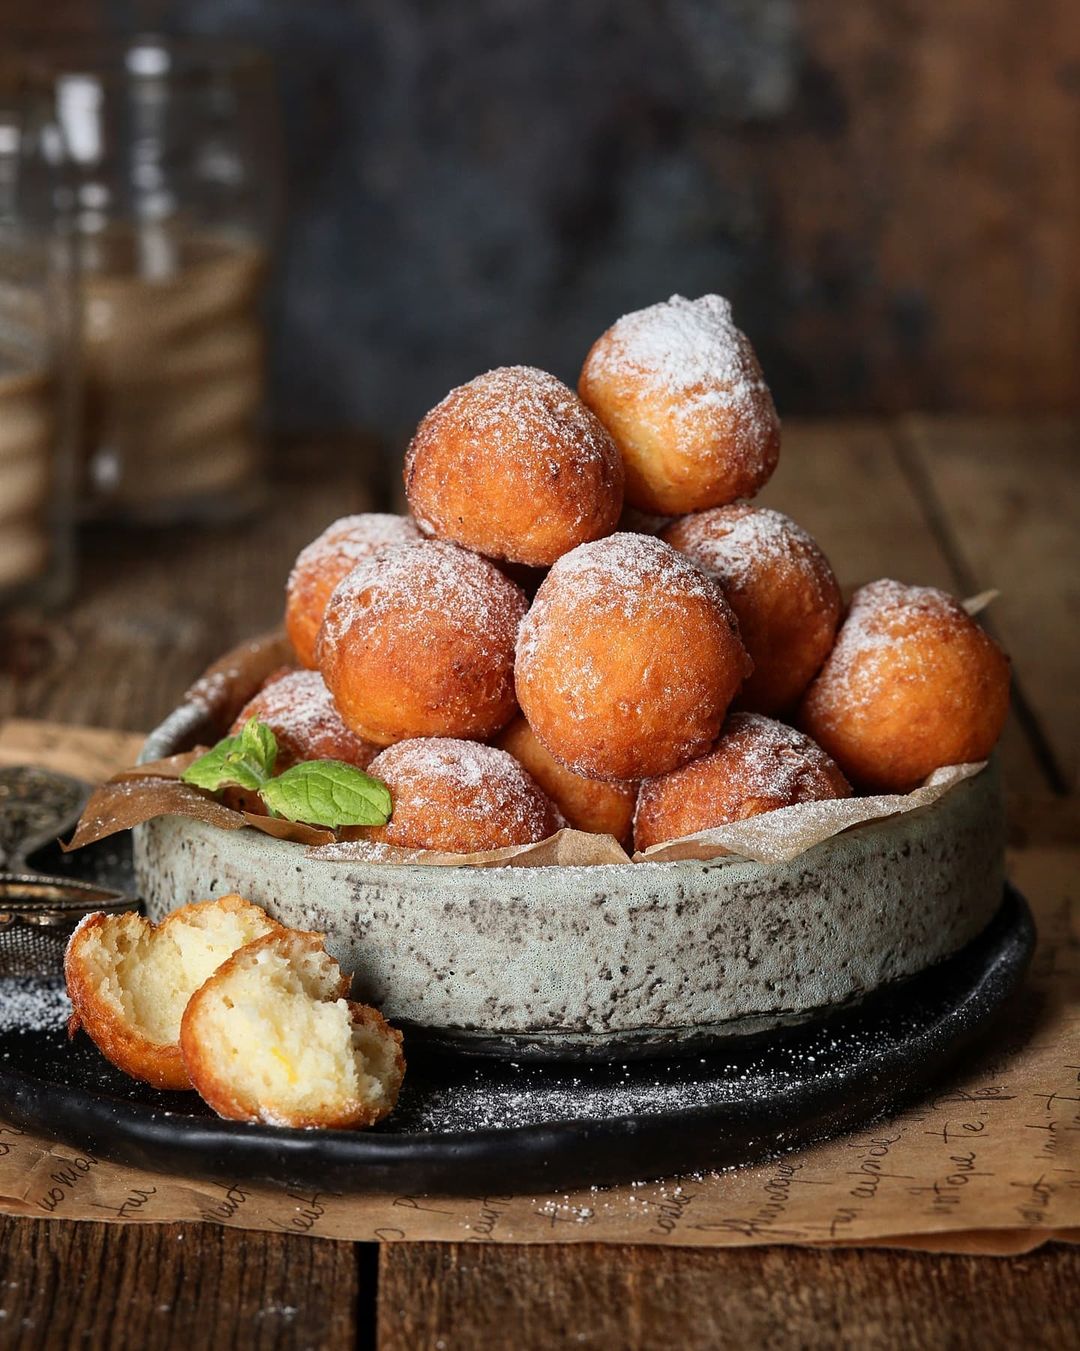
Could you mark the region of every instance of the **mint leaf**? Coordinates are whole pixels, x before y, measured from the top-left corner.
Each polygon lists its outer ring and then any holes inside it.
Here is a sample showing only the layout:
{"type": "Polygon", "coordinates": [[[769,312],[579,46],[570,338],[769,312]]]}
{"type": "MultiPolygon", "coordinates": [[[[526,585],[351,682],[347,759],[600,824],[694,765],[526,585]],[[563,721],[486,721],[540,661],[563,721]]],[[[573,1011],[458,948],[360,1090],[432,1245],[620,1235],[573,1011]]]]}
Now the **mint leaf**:
{"type": "Polygon", "coordinates": [[[299,763],[263,785],[260,791],[263,802],[273,811],[289,820],[334,828],[345,825],[379,826],[388,822],[392,809],[391,795],[386,785],[353,766],[337,760],[318,760],[299,763]]]}
{"type": "Polygon", "coordinates": [[[187,768],[181,776],[183,782],[214,792],[231,785],[257,792],[261,790],[272,772],[277,753],[276,739],[271,728],[253,716],[239,734],[224,738],[187,768]]]}
{"type": "Polygon", "coordinates": [[[245,723],[240,735],[240,747],[244,760],[254,768],[258,766],[263,778],[268,778],[272,775],[277,756],[278,749],[275,735],[271,727],[254,716],[245,723]]]}

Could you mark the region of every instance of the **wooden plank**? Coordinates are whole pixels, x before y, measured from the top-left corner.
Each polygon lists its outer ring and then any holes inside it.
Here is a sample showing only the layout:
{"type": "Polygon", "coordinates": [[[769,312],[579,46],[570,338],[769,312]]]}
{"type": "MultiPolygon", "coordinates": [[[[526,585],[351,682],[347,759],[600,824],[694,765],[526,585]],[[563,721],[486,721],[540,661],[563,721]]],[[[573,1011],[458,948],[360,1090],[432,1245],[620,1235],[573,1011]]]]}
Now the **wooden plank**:
{"type": "MultiPolygon", "coordinates": [[[[886,576],[914,584],[938,586],[962,596],[982,589],[954,567],[954,559],[902,459],[902,447],[893,426],[880,420],[791,421],[786,421],[779,468],[760,496],[761,503],[787,512],[814,535],[830,559],[846,594],[863,582],[886,576]]],[[[1009,790],[1016,795],[1044,794],[1051,785],[1015,713],[1008,719],[1000,750],[1009,790]]],[[[995,510],[987,495],[985,510],[995,510]]]]}
{"type": "Polygon", "coordinates": [[[64,613],[47,617],[31,615],[9,621],[0,637],[0,717],[25,716],[145,731],[173,707],[182,691],[213,659],[235,643],[281,623],[287,574],[298,550],[337,516],[371,507],[371,456],[363,445],[349,443],[342,447],[304,448],[296,477],[275,481],[271,502],[262,514],[243,523],[133,532],[98,529],[87,536],[75,601],[64,613]]]}
{"type": "Polygon", "coordinates": [[[986,619],[1012,654],[1017,684],[1051,761],[1050,772],[1059,791],[1080,792],[1080,644],[1076,641],[1080,612],[1080,424],[1070,419],[998,420],[911,417],[902,424],[908,456],[948,521],[955,543],[955,567],[977,591],[994,586],[1002,591],[986,619]]]}
{"type": "Polygon", "coordinates": [[[213,1351],[217,1348],[281,1349],[311,1347],[351,1351],[357,1342],[357,1308],[361,1296],[373,1301],[373,1289],[360,1290],[356,1245],[291,1235],[243,1232],[203,1225],[116,1225],[0,1218],[0,1344],[14,1351],[26,1348],[80,1346],[119,1351],[213,1351]]]}
{"type": "Polygon", "coordinates": [[[1022,1346],[1031,1351],[1074,1345],[1080,1304],[1080,1248],[1055,1247],[1023,1258],[993,1259],[865,1250],[829,1251],[774,1247],[724,1251],[583,1245],[547,1246],[396,1244],[383,1248],[380,1263],[378,1337],[379,1351],[455,1351],[484,1346],[485,1351],[538,1351],[567,1346],[602,1349],[679,1347],[683,1351],[770,1347],[773,1351],[850,1348],[854,1351],[977,1351],[1022,1346]]]}

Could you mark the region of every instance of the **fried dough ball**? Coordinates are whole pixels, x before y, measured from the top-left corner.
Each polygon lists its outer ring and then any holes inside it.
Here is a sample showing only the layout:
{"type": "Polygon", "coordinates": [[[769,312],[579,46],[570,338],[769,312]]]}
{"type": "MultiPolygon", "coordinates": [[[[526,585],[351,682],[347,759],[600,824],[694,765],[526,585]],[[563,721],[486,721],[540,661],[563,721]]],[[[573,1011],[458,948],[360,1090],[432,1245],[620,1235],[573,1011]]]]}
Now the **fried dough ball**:
{"type": "Polygon", "coordinates": [[[86,915],[71,935],[65,954],[65,980],[74,1011],[68,1026],[70,1035],[81,1026],[109,1061],[129,1075],[165,1090],[185,1090],[193,1087],[182,1060],[179,1039],[182,1015],[190,997],[236,950],[269,933],[285,931],[258,906],[235,894],[229,895],[180,907],[156,925],[136,913],[86,915]]]}
{"type": "Polygon", "coordinates": [[[286,672],[266,685],[243,707],[231,729],[232,736],[240,732],[247,721],[254,716],[269,726],[274,733],[279,748],[274,771],[280,772],[301,761],[333,758],[365,769],[381,747],[358,736],[345,725],[319,672],[312,670],[286,672]]]}
{"type": "Polygon", "coordinates": [[[612,835],[623,844],[629,840],[637,791],[637,784],[608,782],[582,777],[562,765],[543,747],[523,717],[517,717],[499,737],[498,745],[509,753],[522,765],[562,812],[570,826],[582,831],[612,835]]]}
{"type": "Polygon", "coordinates": [[[618,450],[603,426],[570,389],[552,375],[531,367],[517,366],[494,369],[451,391],[420,423],[405,457],[404,480],[411,510],[425,533],[456,542],[496,559],[545,567],[577,545],[612,533],[623,503],[623,468],[618,450]]]}
{"type": "Polygon", "coordinates": [[[513,669],[516,632],[527,607],[525,596],[493,563],[450,542],[425,541],[362,561],[335,589],[328,604],[317,647],[321,672],[346,725],[360,737],[384,745],[415,736],[490,737],[506,725],[515,712],[513,669]]]}
{"type": "Polygon", "coordinates": [[[370,765],[370,772],[388,785],[394,803],[389,824],[366,831],[365,838],[406,848],[422,848],[457,853],[469,853],[537,842],[547,838],[565,824],[556,808],[521,765],[508,752],[476,742],[447,738],[418,738],[400,742],[382,752],[370,765]]]}
{"type": "Polygon", "coordinates": [[[793,707],[831,650],[841,613],[841,593],[828,561],[811,536],[779,511],[735,503],[686,517],[667,527],[660,536],[717,578],[738,620],[741,637],[753,661],[755,669],[738,695],[737,707],[768,714],[781,713],[793,707]]]}
{"type": "Polygon", "coordinates": [[[329,597],[339,582],[362,560],[388,548],[417,541],[422,537],[414,521],[407,517],[385,513],[365,513],[344,517],[334,522],[299,554],[287,582],[285,622],[289,639],[302,665],[311,669],[317,665],[315,647],[318,633],[329,597]]]}
{"type": "Polygon", "coordinates": [[[729,719],[711,752],[672,773],[642,783],[634,823],[635,848],[640,852],[657,844],[798,803],[850,797],[851,788],[840,769],[814,741],[789,726],[755,713],[734,713],[729,719]]]}
{"type": "Polygon", "coordinates": [[[946,765],[981,761],[990,754],[1002,730],[1008,709],[1010,672],[1008,657],[951,596],[940,590],[881,579],[856,591],[832,653],[803,698],[798,721],[833,757],[856,786],[870,791],[907,792],[921,783],[933,770],[946,765]]]}
{"type": "Polygon", "coordinates": [[[405,1071],[401,1032],[390,1026],[376,1009],[346,999],[351,979],[323,949],[323,934],[281,929],[238,950],[194,993],[184,1012],[180,1030],[180,1047],[192,1084],[214,1111],[224,1118],[300,1128],[358,1128],[373,1125],[394,1110],[405,1071]]]}
{"type": "Polygon", "coordinates": [[[627,502],[645,512],[676,515],[720,505],[757,493],[773,472],[779,456],[780,428],[774,404],[749,341],[733,323],[730,303],[718,295],[707,295],[692,301],[678,296],[623,317],[599,337],[587,356],[579,380],[579,394],[610,432],[623,455],[627,502]]]}
{"type": "Polygon", "coordinates": [[[752,665],[738,634],[737,622],[717,583],[671,546],[649,536],[624,533],[580,547],[558,561],[542,585],[519,633],[515,679],[519,704],[534,733],[547,750],[571,771],[591,778],[630,781],[666,772],[703,753],[717,736],[727,708],[752,665]]]}

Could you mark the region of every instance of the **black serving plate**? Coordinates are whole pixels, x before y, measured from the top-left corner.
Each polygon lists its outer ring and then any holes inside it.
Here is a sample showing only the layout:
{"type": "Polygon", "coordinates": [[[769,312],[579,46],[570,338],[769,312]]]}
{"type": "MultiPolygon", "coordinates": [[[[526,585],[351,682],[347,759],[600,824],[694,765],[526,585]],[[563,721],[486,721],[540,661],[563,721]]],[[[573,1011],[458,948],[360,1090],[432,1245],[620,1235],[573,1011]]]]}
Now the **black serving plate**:
{"type": "MultiPolygon", "coordinates": [[[[221,1121],[193,1094],[163,1093],[131,1080],[109,1065],[82,1033],[69,1043],[65,1034],[62,980],[0,990],[0,1117],[101,1158],[155,1170],[217,1180],[283,1183],[337,1191],[515,1193],[608,1184],[737,1165],[859,1124],[926,1090],[971,1049],[1022,978],[1036,941],[1032,918],[1024,898],[1008,887],[1001,908],[987,929],[960,953],[913,979],[879,991],[858,1005],[813,1022],[732,1042],[721,1051],[699,1057],[599,1065],[534,1065],[471,1060],[406,1046],[409,1068],[399,1105],[389,1121],[368,1132],[308,1131],[221,1121]]],[[[95,880],[122,881],[123,857],[96,865],[95,880]]]]}

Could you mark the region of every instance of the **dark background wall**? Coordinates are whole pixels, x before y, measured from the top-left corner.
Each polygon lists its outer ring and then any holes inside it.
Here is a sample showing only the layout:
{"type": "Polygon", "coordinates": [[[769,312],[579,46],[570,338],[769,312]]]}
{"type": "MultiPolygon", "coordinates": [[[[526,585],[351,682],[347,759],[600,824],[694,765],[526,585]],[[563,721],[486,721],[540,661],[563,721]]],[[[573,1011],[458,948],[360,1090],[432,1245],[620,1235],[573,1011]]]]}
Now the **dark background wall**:
{"type": "MultiPolygon", "coordinates": [[[[48,20],[54,30],[157,28],[254,39],[274,55],[284,99],[289,213],[278,267],[273,392],[278,426],[287,431],[363,426],[397,437],[452,384],[494,364],[532,361],[572,381],[592,338],[622,312],[676,292],[725,292],[757,346],[783,412],[928,409],[1026,411],[1080,408],[1080,8],[1074,0],[472,0],[193,0],[169,5],[57,0],[48,20]]],[[[36,22],[28,0],[1,0],[0,13],[25,30],[36,22]]]]}

